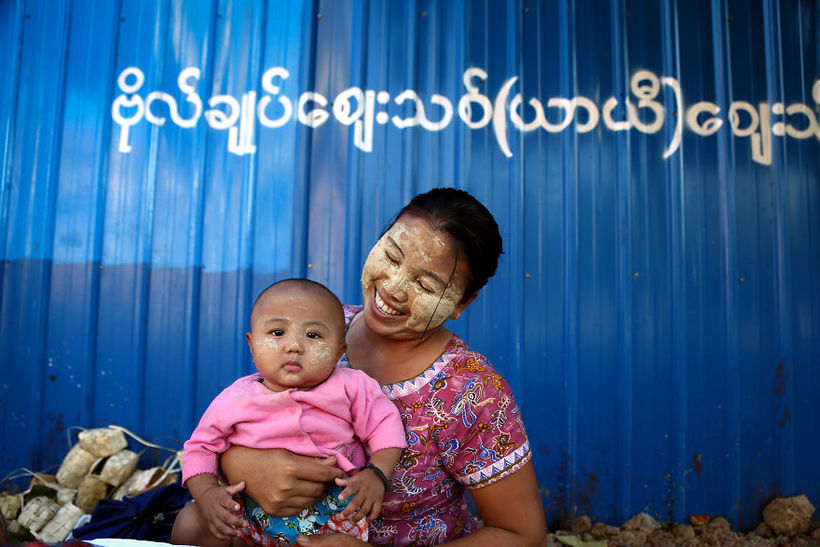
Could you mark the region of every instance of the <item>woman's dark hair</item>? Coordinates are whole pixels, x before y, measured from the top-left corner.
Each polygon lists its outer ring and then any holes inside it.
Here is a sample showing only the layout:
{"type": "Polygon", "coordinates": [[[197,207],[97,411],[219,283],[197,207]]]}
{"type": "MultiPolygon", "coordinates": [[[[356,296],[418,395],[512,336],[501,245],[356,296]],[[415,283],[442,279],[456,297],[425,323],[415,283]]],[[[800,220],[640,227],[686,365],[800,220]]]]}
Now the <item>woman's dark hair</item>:
{"type": "Polygon", "coordinates": [[[463,297],[468,298],[482,288],[496,271],[499,257],[503,252],[503,243],[496,221],[487,208],[474,197],[465,191],[452,188],[436,188],[416,196],[398,213],[391,226],[404,214],[427,220],[437,230],[449,235],[456,247],[456,255],[466,259],[470,268],[470,278],[463,297]]]}

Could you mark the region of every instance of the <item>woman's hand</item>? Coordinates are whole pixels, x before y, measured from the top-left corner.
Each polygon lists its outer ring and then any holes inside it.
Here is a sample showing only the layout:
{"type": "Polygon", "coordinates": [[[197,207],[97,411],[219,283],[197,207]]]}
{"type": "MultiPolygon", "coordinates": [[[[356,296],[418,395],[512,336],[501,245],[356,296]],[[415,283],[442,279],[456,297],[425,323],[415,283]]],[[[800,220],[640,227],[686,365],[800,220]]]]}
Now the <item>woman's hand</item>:
{"type": "Polygon", "coordinates": [[[240,446],[233,446],[220,456],[220,467],[232,485],[243,480],[246,484],[245,491],[268,515],[278,517],[293,516],[320,499],[324,494],[328,482],[346,475],[343,471],[335,466],[335,457],[319,458],[298,455],[283,449],[256,449],[240,446]]]}

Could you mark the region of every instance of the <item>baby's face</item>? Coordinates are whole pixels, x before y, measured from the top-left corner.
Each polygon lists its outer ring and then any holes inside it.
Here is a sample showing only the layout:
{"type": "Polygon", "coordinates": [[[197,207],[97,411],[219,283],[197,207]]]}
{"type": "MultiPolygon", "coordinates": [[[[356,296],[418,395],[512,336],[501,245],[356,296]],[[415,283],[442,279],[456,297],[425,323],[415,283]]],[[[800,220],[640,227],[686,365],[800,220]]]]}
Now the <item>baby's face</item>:
{"type": "Polygon", "coordinates": [[[251,319],[251,331],[246,336],[255,366],[264,379],[265,386],[274,391],[282,391],[293,388],[307,390],[320,384],[330,376],[346,347],[342,341],[344,333],[344,316],[339,308],[330,304],[329,300],[297,286],[286,284],[281,287],[274,287],[260,299],[253,311],[251,319]]]}

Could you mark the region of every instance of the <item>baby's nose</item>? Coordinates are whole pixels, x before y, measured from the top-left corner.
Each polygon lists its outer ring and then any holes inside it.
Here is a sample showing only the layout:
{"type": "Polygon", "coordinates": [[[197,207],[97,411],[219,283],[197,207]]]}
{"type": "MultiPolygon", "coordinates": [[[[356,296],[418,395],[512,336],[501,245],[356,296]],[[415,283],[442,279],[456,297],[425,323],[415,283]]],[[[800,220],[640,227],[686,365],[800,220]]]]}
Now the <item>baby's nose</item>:
{"type": "Polygon", "coordinates": [[[302,346],[300,341],[298,337],[294,336],[289,339],[285,346],[288,352],[297,352],[301,351],[302,346]]]}

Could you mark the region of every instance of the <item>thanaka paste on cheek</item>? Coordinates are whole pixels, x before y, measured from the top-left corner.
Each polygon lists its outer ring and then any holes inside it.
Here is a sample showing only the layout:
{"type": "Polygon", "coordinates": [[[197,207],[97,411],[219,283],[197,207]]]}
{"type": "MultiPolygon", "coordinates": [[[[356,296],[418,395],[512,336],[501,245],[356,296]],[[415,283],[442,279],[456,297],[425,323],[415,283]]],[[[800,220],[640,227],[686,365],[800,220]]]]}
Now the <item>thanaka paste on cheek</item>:
{"type": "Polygon", "coordinates": [[[263,337],[262,339],[258,340],[253,344],[256,349],[258,347],[267,350],[278,351],[279,347],[276,339],[272,337],[263,337]]]}
{"type": "Polygon", "coordinates": [[[333,357],[331,345],[327,343],[320,342],[315,344],[311,357],[311,364],[315,366],[324,364],[333,357]]]}

